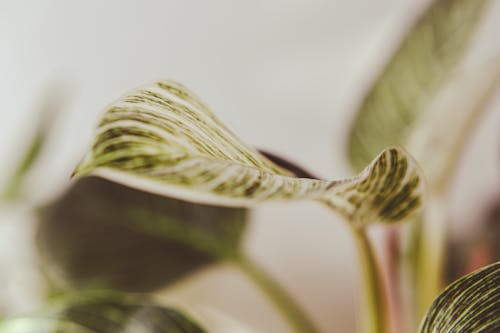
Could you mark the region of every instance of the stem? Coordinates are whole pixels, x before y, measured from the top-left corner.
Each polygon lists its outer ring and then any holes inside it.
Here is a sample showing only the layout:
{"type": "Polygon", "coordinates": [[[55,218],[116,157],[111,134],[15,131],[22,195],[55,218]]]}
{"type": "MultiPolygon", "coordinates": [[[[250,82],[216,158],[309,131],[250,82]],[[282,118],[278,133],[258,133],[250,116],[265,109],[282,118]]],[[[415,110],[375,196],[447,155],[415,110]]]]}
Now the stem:
{"type": "Polygon", "coordinates": [[[416,268],[417,279],[415,288],[418,291],[416,295],[416,311],[417,321],[419,321],[425,313],[432,302],[439,293],[442,288],[442,281],[445,251],[446,237],[446,214],[444,210],[444,204],[437,198],[430,197],[428,201],[428,205],[424,219],[419,227],[422,233],[418,245],[418,254],[416,268]]]}
{"type": "Polygon", "coordinates": [[[386,305],[383,299],[383,287],[378,269],[377,263],[374,256],[374,252],[366,236],[364,229],[353,231],[356,242],[362,275],[362,282],[364,299],[362,311],[363,317],[362,332],[369,333],[387,333],[386,312],[386,305]]]}
{"type": "Polygon", "coordinates": [[[315,333],[319,332],[312,322],[300,308],[287,292],[281,287],[279,283],[274,280],[258,265],[245,255],[241,255],[236,258],[234,262],[254,283],[267,297],[270,302],[273,303],[280,312],[282,316],[294,330],[296,333],[315,333]]]}

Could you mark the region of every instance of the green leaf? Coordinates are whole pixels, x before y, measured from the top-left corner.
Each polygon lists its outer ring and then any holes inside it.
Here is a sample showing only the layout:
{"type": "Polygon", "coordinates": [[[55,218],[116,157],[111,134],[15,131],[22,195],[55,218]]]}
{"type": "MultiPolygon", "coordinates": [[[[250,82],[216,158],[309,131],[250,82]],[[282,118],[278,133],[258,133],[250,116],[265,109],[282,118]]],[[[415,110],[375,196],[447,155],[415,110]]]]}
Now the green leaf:
{"type": "Polygon", "coordinates": [[[447,188],[447,184],[467,139],[478,119],[485,111],[489,102],[496,92],[500,84],[500,56],[485,62],[473,69],[466,72],[457,73],[447,85],[445,85],[433,102],[429,105],[427,113],[423,115],[416,124],[413,132],[408,142],[408,148],[421,164],[429,184],[433,190],[443,190],[447,188]]]}
{"type": "Polygon", "coordinates": [[[433,2],[412,27],[369,91],[364,98],[354,121],[348,144],[348,151],[350,162],[355,170],[360,170],[384,147],[395,144],[405,145],[416,126],[416,122],[423,113],[428,112],[428,106],[453,72],[465,52],[488,0],[438,0],[433,2]]]}
{"type": "Polygon", "coordinates": [[[36,118],[35,127],[31,135],[29,143],[26,147],[21,147],[21,157],[14,169],[1,195],[0,199],[7,200],[11,200],[15,199],[19,196],[26,177],[40,157],[54,124],[54,119],[61,110],[66,98],[65,93],[53,86],[44,95],[40,105],[39,114],[36,118]]]}
{"type": "Polygon", "coordinates": [[[244,144],[221,123],[209,109],[184,87],[174,82],[162,81],[136,90],[123,97],[108,108],[100,121],[93,146],[75,172],[78,175],[97,175],[141,190],[188,201],[225,206],[246,207],[265,201],[316,200],[327,204],[357,226],[379,221],[391,223],[398,221],[415,212],[421,205],[422,184],[418,167],[412,158],[401,148],[392,147],[385,150],[358,176],[348,179],[330,181],[295,177],[289,172],[273,163],[257,151],[244,144]]]}
{"type": "Polygon", "coordinates": [[[49,309],[37,315],[30,317],[13,318],[0,323],[0,333],[57,333],[61,332],[68,333],[191,333],[202,333],[207,332],[185,314],[174,308],[159,306],[141,297],[127,296],[107,293],[100,295],[95,294],[91,296],[81,295],[73,295],[72,299],[53,304],[49,309]]]}
{"type": "Polygon", "coordinates": [[[500,261],[491,265],[478,270],[460,279],[449,286],[438,296],[429,309],[422,323],[420,330],[421,333],[435,333],[440,332],[457,333],[461,332],[476,333],[498,332],[500,328],[500,261]]]}
{"type": "Polygon", "coordinates": [[[144,292],[158,289],[198,269],[221,259],[236,256],[239,252],[247,214],[246,209],[211,206],[191,203],[143,192],[97,177],[80,178],[56,201],[40,210],[37,237],[38,247],[44,261],[47,273],[53,284],[78,288],[109,288],[126,291],[144,292]]]}

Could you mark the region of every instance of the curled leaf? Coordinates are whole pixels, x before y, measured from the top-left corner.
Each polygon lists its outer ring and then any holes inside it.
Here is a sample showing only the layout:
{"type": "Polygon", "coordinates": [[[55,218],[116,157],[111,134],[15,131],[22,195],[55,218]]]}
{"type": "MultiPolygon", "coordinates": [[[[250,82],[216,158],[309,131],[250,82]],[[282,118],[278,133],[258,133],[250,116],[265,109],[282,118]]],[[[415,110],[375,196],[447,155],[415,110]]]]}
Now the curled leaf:
{"type": "Polygon", "coordinates": [[[358,176],[348,179],[330,181],[295,177],[288,171],[278,166],[254,149],[244,144],[216,118],[214,114],[191,92],[179,84],[169,81],[162,81],[136,90],[126,95],[109,107],[100,121],[92,149],[74,172],[78,175],[97,175],[142,190],[187,201],[224,206],[245,207],[265,201],[315,200],[325,203],[355,224],[360,225],[378,221],[396,222],[415,212],[421,203],[422,183],[416,163],[403,149],[394,147],[385,150],[358,176]]]}
{"type": "Polygon", "coordinates": [[[448,286],[436,299],[430,307],[423,321],[420,329],[420,333],[433,333],[444,332],[455,333],[464,332],[491,333],[498,332],[500,328],[500,261],[491,265],[478,270],[462,278],[448,286]]]}
{"type": "Polygon", "coordinates": [[[142,298],[121,295],[105,294],[90,297],[83,295],[73,296],[71,300],[54,304],[44,312],[31,317],[23,317],[10,319],[0,323],[0,333],[55,333],[59,332],[70,333],[141,333],[202,333],[206,332],[201,326],[193,321],[190,317],[176,309],[169,307],[163,307],[142,298]]]}

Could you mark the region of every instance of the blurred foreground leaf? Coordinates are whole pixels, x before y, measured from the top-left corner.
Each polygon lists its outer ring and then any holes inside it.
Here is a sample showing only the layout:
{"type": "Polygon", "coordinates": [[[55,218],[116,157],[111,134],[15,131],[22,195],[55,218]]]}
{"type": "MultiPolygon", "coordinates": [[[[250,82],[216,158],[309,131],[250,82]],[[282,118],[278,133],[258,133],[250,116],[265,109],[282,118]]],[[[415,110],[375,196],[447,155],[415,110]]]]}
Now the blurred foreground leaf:
{"type": "Polygon", "coordinates": [[[65,193],[57,200],[40,211],[38,230],[38,244],[51,276],[57,279],[61,278],[75,287],[105,287],[129,291],[150,291],[161,287],[205,265],[237,254],[245,227],[246,209],[219,207],[195,204],[142,192],[101,178],[90,177],[80,179],[65,193]]]}
{"type": "Polygon", "coordinates": [[[440,332],[457,333],[492,333],[499,332],[500,328],[500,261],[491,265],[478,270],[460,279],[449,286],[438,296],[429,309],[422,323],[420,333],[436,333],[440,332]]]}
{"type": "Polygon", "coordinates": [[[330,181],[296,177],[291,173],[273,163],[263,155],[243,143],[227,129],[205,105],[191,92],[179,84],[169,81],[161,81],[136,90],[126,95],[109,107],[100,121],[93,146],[76,171],[77,175],[97,175],[139,189],[174,198],[200,203],[208,203],[223,206],[247,207],[261,201],[317,200],[326,204],[342,215],[356,227],[379,221],[391,223],[399,221],[416,212],[421,203],[422,186],[417,165],[405,151],[396,147],[386,149],[360,174],[354,178],[330,181]]]}
{"type": "MultiPolygon", "coordinates": [[[[299,331],[316,332],[315,328],[302,313],[291,297],[277,283],[241,252],[240,245],[245,226],[246,210],[241,208],[216,207],[182,201],[143,192],[97,177],[88,177],[78,180],[59,200],[41,210],[38,237],[41,253],[49,267],[48,274],[56,284],[62,280],[74,287],[103,287],[133,291],[152,291],[187,274],[198,268],[222,259],[227,259],[245,272],[278,308],[294,327],[300,327],[299,331]]],[[[269,154],[270,159],[297,175],[311,176],[299,166],[276,155],[269,154]]],[[[209,324],[216,324],[217,332],[234,332],[227,320],[217,320],[209,324]]],[[[247,331],[239,326],[238,331],[247,331]]]]}
{"type": "Polygon", "coordinates": [[[156,305],[145,299],[138,297],[108,294],[88,296],[75,294],[69,300],[57,302],[43,312],[34,316],[9,319],[0,323],[0,333],[202,333],[207,332],[185,314],[173,308],[156,305]]]}

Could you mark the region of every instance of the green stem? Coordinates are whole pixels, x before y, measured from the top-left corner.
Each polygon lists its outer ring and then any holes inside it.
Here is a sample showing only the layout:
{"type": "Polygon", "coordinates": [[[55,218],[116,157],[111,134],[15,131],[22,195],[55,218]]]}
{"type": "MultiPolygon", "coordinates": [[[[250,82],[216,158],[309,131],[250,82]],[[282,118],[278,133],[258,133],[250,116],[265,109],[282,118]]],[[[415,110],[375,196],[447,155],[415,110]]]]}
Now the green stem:
{"type": "Polygon", "coordinates": [[[419,227],[422,233],[418,245],[418,254],[416,268],[417,279],[415,288],[419,291],[416,296],[416,311],[417,321],[419,322],[432,302],[439,293],[443,286],[443,270],[445,253],[446,237],[446,214],[444,209],[444,205],[438,197],[429,197],[425,218],[419,227]]]}
{"type": "Polygon", "coordinates": [[[319,332],[312,322],[283,288],[274,280],[258,265],[243,254],[235,259],[234,263],[258,286],[267,297],[271,303],[273,303],[280,312],[282,316],[297,333],[315,333],[319,332]]]}
{"type": "Polygon", "coordinates": [[[378,269],[377,263],[375,259],[373,250],[366,236],[364,229],[359,230],[354,230],[354,237],[356,241],[362,276],[363,296],[362,313],[363,315],[362,332],[369,333],[388,333],[386,321],[386,307],[383,298],[383,287],[378,269]]]}

